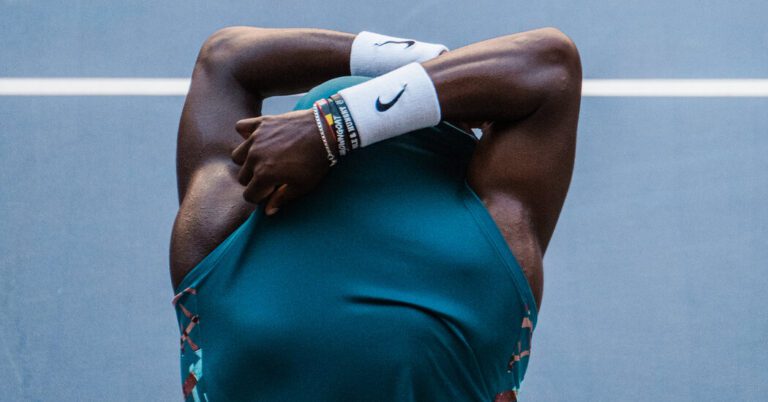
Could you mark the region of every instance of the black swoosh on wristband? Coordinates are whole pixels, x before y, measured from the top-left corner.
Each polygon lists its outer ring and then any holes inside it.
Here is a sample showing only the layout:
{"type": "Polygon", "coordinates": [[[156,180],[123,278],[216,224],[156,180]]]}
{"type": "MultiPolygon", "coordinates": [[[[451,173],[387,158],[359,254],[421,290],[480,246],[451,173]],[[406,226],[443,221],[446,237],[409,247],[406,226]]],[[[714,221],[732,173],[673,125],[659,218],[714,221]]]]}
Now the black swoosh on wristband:
{"type": "Polygon", "coordinates": [[[381,102],[380,97],[377,97],[375,105],[377,111],[382,112],[386,111],[389,109],[397,102],[404,92],[408,84],[404,84],[399,92],[391,101],[384,103],[381,102]]]}
{"type": "Polygon", "coordinates": [[[408,40],[398,41],[389,40],[381,43],[376,43],[373,45],[378,46],[382,46],[386,44],[406,44],[406,49],[414,45],[416,41],[412,40],[408,40]]]}

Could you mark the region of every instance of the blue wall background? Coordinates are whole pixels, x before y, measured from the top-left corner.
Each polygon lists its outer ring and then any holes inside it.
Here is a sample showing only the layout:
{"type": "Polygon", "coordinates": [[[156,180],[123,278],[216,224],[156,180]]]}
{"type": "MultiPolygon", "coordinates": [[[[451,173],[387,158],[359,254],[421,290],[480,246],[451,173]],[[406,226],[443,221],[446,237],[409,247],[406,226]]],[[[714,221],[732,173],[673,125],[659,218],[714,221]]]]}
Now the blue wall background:
{"type": "MultiPolygon", "coordinates": [[[[768,211],[768,98],[583,98],[576,166],[572,187],[546,258],[545,295],[528,373],[520,398],[524,401],[760,401],[768,394],[768,296],[768,211]]],[[[11,401],[179,401],[178,342],[168,271],[168,241],[177,205],[174,170],[175,138],[183,97],[0,97],[0,399],[11,401]]],[[[200,1],[71,2],[0,0],[0,77],[188,77],[201,41],[218,27],[241,24],[273,27],[310,26],[357,32],[363,29],[439,42],[454,48],[486,38],[544,26],[557,26],[572,37],[581,49],[585,78],[768,78],[768,3],[761,1],[561,1],[375,2],[325,1],[206,2],[200,1]]],[[[288,110],[293,99],[277,98],[267,103],[267,114],[288,110]]]]}

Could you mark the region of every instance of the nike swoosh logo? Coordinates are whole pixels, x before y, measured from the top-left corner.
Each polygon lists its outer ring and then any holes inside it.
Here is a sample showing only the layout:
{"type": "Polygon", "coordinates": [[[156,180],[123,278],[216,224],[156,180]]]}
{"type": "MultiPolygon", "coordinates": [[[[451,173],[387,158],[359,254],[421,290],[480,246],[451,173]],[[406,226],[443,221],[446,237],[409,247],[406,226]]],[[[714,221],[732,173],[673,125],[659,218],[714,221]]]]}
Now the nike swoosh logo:
{"type": "Polygon", "coordinates": [[[377,97],[375,107],[379,112],[383,112],[391,108],[398,100],[404,92],[408,83],[404,84],[399,92],[391,101],[384,103],[381,102],[380,97],[377,97]]]}
{"type": "Polygon", "coordinates": [[[382,46],[386,44],[406,44],[406,49],[414,45],[415,41],[413,40],[395,41],[390,40],[385,42],[380,43],[376,43],[373,45],[378,46],[382,46]]]}

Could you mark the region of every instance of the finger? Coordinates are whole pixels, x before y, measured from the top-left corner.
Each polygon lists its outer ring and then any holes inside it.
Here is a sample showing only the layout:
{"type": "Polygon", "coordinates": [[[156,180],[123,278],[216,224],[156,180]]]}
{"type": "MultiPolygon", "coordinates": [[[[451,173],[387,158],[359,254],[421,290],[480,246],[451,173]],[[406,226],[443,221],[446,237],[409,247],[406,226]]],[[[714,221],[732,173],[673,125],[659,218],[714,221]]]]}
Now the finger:
{"type": "Polygon", "coordinates": [[[243,195],[246,201],[256,204],[258,204],[268,196],[275,190],[274,185],[269,183],[266,179],[255,174],[244,191],[243,195]]]}
{"type": "Polygon", "coordinates": [[[267,215],[272,215],[277,212],[279,208],[282,204],[284,195],[288,186],[287,184],[283,184],[276,189],[270,196],[266,203],[264,210],[267,215]]]}
{"type": "Polygon", "coordinates": [[[252,137],[250,137],[244,141],[237,147],[232,151],[231,156],[232,159],[236,164],[241,165],[246,161],[248,154],[248,150],[250,149],[252,142],[252,137]]]}
{"type": "Polygon", "coordinates": [[[238,180],[240,184],[244,186],[248,186],[255,176],[254,175],[254,168],[256,164],[256,158],[249,157],[244,163],[240,169],[238,176],[238,180]]]}
{"type": "Polygon", "coordinates": [[[242,186],[247,186],[254,176],[254,172],[256,168],[259,161],[259,158],[252,148],[247,151],[247,155],[244,163],[241,168],[239,173],[238,180],[242,186]]]}
{"type": "Polygon", "coordinates": [[[307,192],[299,190],[299,186],[284,184],[276,190],[274,196],[271,196],[265,208],[266,215],[273,215],[283,206],[304,195],[307,192]]]}
{"type": "Polygon", "coordinates": [[[239,120],[236,124],[236,131],[245,139],[249,138],[259,125],[261,122],[261,117],[253,117],[255,118],[250,118],[239,120]]]}

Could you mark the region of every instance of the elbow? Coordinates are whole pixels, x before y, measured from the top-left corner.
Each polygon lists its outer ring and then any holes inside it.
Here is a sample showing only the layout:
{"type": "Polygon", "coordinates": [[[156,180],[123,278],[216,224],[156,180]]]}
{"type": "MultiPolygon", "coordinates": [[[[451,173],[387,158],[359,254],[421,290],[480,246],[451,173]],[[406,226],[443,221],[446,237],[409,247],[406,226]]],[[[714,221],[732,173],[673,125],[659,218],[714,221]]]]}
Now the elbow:
{"type": "Polygon", "coordinates": [[[509,58],[509,72],[515,75],[514,79],[516,83],[527,90],[537,99],[540,106],[545,100],[567,97],[580,96],[581,91],[582,73],[579,52],[573,40],[557,28],[547,27],[526,32],[520,35],[510,35],[509,58]]]}
{"type": "Polygon", "coordinates": [[[208,71],[217,70],[226,70],[232,68],[248,41],[249,37],[253,38],[253,32],[261,30],[258,28],[239,26],[233,26],[220,29],[216,31],[207,38],[201,47],[196,62],[196,67],[203,68],[208,71]]]}
{"type": "Polygon", "coordinates": [[[201,47],[196,62],[196,66],[207,68],[217,68],[227,64],[236,52],[238,38],[241,34],[241,27],[227,27],[216,31],[207,38],[201,47]]]}
{"type": "Polygon", "coordinates": [[[577,48],[573,40],[557,28],[548,27],[537,31],[538,38],[535,52],[536,64],[541,67],[540,71],[545,72],[542,76],[546,81],[548,89],[559,92],[577,89],[581,90],[582,72],[580,56],[577,48]]]}
{"type": "Polygon", "coordinates": [[[538,55],[543,63],[550,65],[554,65],[567,70],[576,70],[580,71],[580,58],[578,50],[573,40],[559,29],[550,27],[537,30],[538,40],[539,46],[537,47],[538,55]]]}

